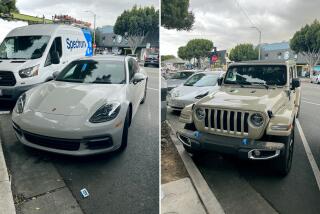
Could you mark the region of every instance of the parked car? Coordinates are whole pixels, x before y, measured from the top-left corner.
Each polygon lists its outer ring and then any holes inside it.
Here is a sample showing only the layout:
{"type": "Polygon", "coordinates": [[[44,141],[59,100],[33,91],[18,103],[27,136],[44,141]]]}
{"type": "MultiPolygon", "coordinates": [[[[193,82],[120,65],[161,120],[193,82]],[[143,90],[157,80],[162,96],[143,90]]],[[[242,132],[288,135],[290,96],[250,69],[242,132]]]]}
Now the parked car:
{"type": "Polygon", "coordinates": [[[34,148],[51,152],[77,156],[109,152],[117,150],[122,151],[126,148],[128,139],[128,129],[139,107],[139,104],[144,102],[146,98],[147,77],[140,69],[136,60],[130,57],[120,56],[96,56],[91,58],[83,58],[72,62],[58,74],[55,80],[40,85],[26,92],[19,97],[13,111],[12,115],[13,127],[18,140],[25,145],[34,148]]]}
{"type": "Polygon", "coordinates": [[[144,67],[146,67],[150,65],[154,65],[153,66],[159,67],[159,53],[149,53],[145,56],[144,63],[144,67]]]}
{"type": "Polygon", "coordinates": [[[192,75],[197,71],[191,70],[181,70],[183,71],[178,71],[168,76],[167,81],[168,92],[169,91],[170,91],[174,88],[182,84],[192,75]]]}
{"type": "Polygon", "coordinates": [[[128,54],[127,56],[133,57],[136,61],[139,61],[138,56],[135,54],[128,54]]]}
{"type": "Polygon", "coordinates": [[[37,85],[53,79],[53,73],[64,68],[72,60],[86,56],[92,56],[91,36],[90,31],[66,25],[46,24],[40,24],[38,25],[30,25],[13,29],[6,37],[0,45],[0,100],[5,100],[16,101],[19,96],[24,92],[37,85]]]}
{"type": "Polygon", "coordinates": [[[255,61],[230,64],[224,79],[219,79],[220,89],[215,93],[207,96],[201,99],[194,104],[186,106],[181,113],[179,120],[185,124],[184,129],[178,131],[177,135],[187,152],[196,154],[203,150],[211,150],[223,153],[233,154],[241,158],[253,161],[259,161],[268,160],[272,162],[272,165],[279,174],[283,176],[287,175],[291,168],[293,155],[295,135],[295,123],[296,119],[299,115],[301,91],[300,81],[297,77],[296,64],[294,61],[281,62],[270,62],[255,61]]]}
{"type": "Polygon", "coordinates": [[[314,75],[311,79],[311,83],[320,84],[320,74],[316,74],[318,75],[314,75]]]}
{"type": "Polygon", "coordinates": [[[168,106],[174,110],[181,111],[185,106],[189,105],[214,92],[220,89],[217,82],[220,77],[222,77],[225,72],[221,71],[219,72],[215,72],[209,71],[211,72],[201,72],[194,74],[188,78],[184,84],[172,89],[168,95],[168,106]]]}

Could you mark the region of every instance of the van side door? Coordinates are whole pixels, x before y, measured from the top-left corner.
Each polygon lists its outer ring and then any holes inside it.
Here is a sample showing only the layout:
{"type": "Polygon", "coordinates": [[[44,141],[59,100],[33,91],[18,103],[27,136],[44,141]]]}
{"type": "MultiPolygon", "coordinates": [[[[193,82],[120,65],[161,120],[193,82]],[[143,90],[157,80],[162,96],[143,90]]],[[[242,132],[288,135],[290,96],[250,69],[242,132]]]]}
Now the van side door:
{"type": "Polygon", "coordinates": [[[44,65],[45,69],[43,76],[44,74],[46,78],[46,79],[51,78],[54,72],[58,71],[60,72],[63,67],[63,63],[62,62],[64,58],[64,55],[62,47],[62,38],[60,37],[56,37],[53,42],[50,48],[44,65]]]}

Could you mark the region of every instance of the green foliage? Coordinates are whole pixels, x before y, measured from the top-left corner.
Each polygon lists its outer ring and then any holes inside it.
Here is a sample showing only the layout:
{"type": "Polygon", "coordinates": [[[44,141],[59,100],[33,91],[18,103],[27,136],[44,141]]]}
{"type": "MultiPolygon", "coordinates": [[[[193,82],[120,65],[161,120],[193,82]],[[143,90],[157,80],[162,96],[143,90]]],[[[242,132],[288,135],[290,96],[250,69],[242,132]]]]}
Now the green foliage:
{"type": "Polygon", "coordinates": [[[296,32],[293,37],[290,41],[290,48],[297,53],[312,53],[312,52],[316,53],[320,51],[320,24],[318,20],[316,20],[310,25],[306,25],[296,32]]]}
{"type": "Polygon", "coordinates": [[[161,0],[161,25],[166,28],[168,29],[185,30],[190,31],[194,23],[195,17],[194,19],[194,15],[192,12],[188,11],[189,5],[189,0],[161,0]]]}
{"type": "Polygon", "coordinates": [[[0,13],[4,13],[4,14],[12,12],[18,12],[18,9],[16,7],[16,0],[0,0],[0,13]]]}
{"type": "Polygon", "coordinates": [[[254,49],[253,45],[251,44],[240,44],[236,46],[230,51],[230,52],[229,56],[230,60],[238,62],[239,61],[256,60],[258,59],[258,49],[254,49]]]}
{"type": "Polygon", "coordinates": [[[192,58],[196,58],[198,62],[198,66],[200,67],[200,64],[201,58],[204,58],[209,56],[210,52],[213,48],[213,42],[209,40],[205,39],[193,39],[188,42],[186,46],[179,47],[178,52],[178,56],[183,59],[186,60],[190,61],[192,58]]]}
{"type": "Polygon", "coordinates": [[[165,61],[170,59],[174,59],[176,57],[173,55],[161,55],[161,61],[165,61]]]}
{"type": "Polygon", "coordinates": [[[117,19],[114,28],[114,33],[120,35],[125,36],[130,35],[139,36],[143,36],[150,32],[155,32],[155,33],[159,32],[159,13],[158,9],[157,12],[154,7],[143,7],[145,8],[135,6],[130,10],[125,10],[117,19]]]}

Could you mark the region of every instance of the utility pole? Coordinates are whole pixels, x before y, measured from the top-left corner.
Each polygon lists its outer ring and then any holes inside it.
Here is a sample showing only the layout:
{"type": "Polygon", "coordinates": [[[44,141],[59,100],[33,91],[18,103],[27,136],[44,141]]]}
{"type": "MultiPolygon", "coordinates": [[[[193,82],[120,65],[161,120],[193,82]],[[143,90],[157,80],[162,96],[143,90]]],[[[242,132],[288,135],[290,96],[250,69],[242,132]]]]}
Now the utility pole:
{"type": "Polygon", "coordinates": [[[258,51],[259,53],[258,58],[260,62],[261,58],[261,34],[262,34],[260,29],[258,27],[254,26],[250,27],[253,28],[257,30],[259,34],[259,42],[258,46],[259,44],[259,48],[258,51]]]}

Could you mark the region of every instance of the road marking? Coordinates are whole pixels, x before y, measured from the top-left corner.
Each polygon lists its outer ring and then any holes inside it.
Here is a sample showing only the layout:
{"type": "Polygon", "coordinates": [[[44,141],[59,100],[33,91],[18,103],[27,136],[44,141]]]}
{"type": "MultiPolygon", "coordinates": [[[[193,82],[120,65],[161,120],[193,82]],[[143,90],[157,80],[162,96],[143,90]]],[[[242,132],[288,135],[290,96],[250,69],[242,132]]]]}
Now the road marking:
{"type": "Polygon", "coordinates": [[[159,89],[148,87],[147,88],[151,90],[159,91],[159,89]]]}
{"type": "Polygon", "coordinates": [[[0,115],[10,114],[10,111],[0,111],[0,115]]]}
{"type": "Polygon", "coordinates": [[[320,106],[320,104],[318,103],[317,103],[306,101],[303,99],[302,102],[315,105],[320,106]]]}
{"type": "Polygon", "coordinates": [[[300,124],[298,120],[296,122],[298,130],[300,134],[303,144],[305,150],[309,161],[315,177],[319,190],[320,190],[320,172],[315,160],[308,143],[302,129],[300,124]]]}

